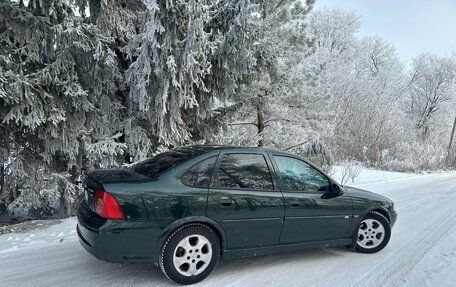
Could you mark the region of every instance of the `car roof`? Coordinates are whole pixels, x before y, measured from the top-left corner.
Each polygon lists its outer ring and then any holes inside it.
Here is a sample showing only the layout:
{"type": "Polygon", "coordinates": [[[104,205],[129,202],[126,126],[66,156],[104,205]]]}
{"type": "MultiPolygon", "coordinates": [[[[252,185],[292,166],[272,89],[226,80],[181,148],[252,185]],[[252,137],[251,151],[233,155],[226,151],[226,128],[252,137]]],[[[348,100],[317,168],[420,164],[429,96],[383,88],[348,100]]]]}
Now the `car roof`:
{"type": "Polygon", "coordinates": [[[296,156],[295,154],[270,148],[258,147],[241,146],[219,145],[191,145],[189,146],[179,147],[174,149],[174,150],[183,151],[196,152],[200,154],[202,154],[215,150],[235,150],[240,151],[238,150],[253,151],[269,151],[271,152],[292,155],[296,156]]]}

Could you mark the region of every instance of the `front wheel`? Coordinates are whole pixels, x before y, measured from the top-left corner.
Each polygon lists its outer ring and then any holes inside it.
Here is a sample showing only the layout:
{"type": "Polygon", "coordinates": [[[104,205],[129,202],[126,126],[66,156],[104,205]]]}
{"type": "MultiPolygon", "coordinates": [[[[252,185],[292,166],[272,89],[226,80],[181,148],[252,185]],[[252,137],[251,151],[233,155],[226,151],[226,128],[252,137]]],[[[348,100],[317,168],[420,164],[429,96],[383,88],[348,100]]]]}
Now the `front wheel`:
{"type": "Polygon", "coordinates": [[[377,212],[373,211],[365,216],[365,217],[361,222],[358,229],[355,234],[356,236],[356,242],[354,248],[355,251],[363,253],[374,253],[378,252],[384,248],[388,243],[390,239],[391,233],[391,228],[388,220],[381,214],[377,212]]]}
{"type": "Polygon", "coordinates": [[[208,227],[202,224],[195,223],[183,226],[170,235],[164,245],[159,262],[161,268],[165,275],[171,280],[176,283],[186,285],[196,283],[206,278],[212,271],[215,267],[218,261],[220,253],[220,244],[217,235],[208,227]]]}

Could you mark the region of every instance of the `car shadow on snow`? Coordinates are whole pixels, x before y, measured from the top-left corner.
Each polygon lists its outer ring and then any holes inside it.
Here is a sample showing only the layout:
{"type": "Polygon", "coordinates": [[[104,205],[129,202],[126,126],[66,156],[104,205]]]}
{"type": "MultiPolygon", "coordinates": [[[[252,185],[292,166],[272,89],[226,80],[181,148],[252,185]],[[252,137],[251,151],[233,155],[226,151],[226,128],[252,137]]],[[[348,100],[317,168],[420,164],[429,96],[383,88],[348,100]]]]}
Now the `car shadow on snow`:
{"type": "MultiPolygon", "coordinates": [[[[311,264],[316,260],[330,260],[331,258],[343,256],[347,252],[352,252],[345,247],[336,247],[332,248],[303,250],[292,252],[286,252],[277,254],[245,258],[246,259],[220,260],[218,266],[210,276],[205,280],[194,286],[212,286],[219,283],[228,283],[234,275],[245,274],[252,274],[256,273],[258,268],[263,270],[274,269],[299,264],[311,264]]],[[[95,280],[100,282],[100,274],[107,274],[102,283],[114,286],[178,286],[167,279],[158,266],[154,264],[142,263],[113,263],[101,262],[87,254],[84,258],[88,261],[84,265],[88,267],[88,271],[92,272],[96,270],[95,280]]]]}
{"type": "Polygon", "coordinates": [[[344,253],[352,253],[352,251],[345,247],[332,247],[330,248],[301,250],[297,251],[284,252],[276,254],[252,257],[241,259],[225,260],[221,260],[214,275],[221,275],[228,272],[242,272],[242,271],[259,267],[266,270],[268,267],[277,268],[281,265],[285,266],[298,263],[311,263],[316,260],[329,260],[335,257],[345,256],[344,253]]]}
{"type": "Polygon", "coordinates": [[[150,263],[112,263],[101,261],[89,254],[84,254],[81,259],[81,263],[83,266],[84,271],[80,272],[86,273],[83,275],[86,282],[92,282],[94,287],[100,285],[107,286],[174,286],[172,284],[161,271],[161,270],[157,265],[150,263]]]}

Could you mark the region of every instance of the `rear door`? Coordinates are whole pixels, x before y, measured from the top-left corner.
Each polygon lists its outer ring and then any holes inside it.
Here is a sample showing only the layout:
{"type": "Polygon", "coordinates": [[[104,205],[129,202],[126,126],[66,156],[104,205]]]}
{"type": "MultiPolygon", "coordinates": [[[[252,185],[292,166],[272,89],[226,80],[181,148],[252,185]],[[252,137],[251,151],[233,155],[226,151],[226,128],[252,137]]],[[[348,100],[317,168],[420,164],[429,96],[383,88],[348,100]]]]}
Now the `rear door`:
{"type": "Polygon", "coordinates": [[[292,243],[318,241],[344,238],[346,237],[352,220],[352,202],[349,196],[345,194],[333,197],[327,197],[330,187],[330,179],[314,167],[306,162],[298,158],[277,154],[272,155],[276,169],[280,179],[281,187],[285,200],[285,219],[280,240],[281,243],[292,243]]]}
{"type": "Polygon", "coordinates": [[[280,191],[275,186],[271,171],[271,163],[266,153],[258,152],[234,152],[222,152],[219,157],[209,191],[207,210],[207,215],[219,223],[225,231],[227,240],[226,244],[228,249],[247,248],[278,244],[284,215],[284,200],[280,191]]]}

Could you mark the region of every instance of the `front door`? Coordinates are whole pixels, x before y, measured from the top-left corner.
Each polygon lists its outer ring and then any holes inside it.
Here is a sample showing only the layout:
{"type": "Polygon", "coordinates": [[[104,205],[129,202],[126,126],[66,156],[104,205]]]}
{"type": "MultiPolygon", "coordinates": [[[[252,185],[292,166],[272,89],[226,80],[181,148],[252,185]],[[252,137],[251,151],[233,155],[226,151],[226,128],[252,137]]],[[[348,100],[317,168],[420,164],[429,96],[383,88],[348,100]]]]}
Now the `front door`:
{"type": "Polygon", "coordinates": [[[328,192],[331,187],[329,179],[313,166],[298,158],[280,155],[273,155],[280,179],[282,191],[285,199],[285,219],[280,240],[281,243],[290,243],[307,242],[327,240],[344,238],[348,236],[348,232],[352,219],[352,202],[350,198],[346,193],[338,196],[328,197],[328,192]]]}
{"type": "Polygon", "coordinates": [[[207,215],[219,223],[225,231],[228,249],[248,248],[272,245],[278,244],[284,216],[284,200],[280,191],[274,188],[274,182],[271,175],[270,162],[266,154],[260,152],[256,153],[234,152],[230,151],[229,153],[222,153],[219,158],[209,191],[207,210],[207,215]]]}

